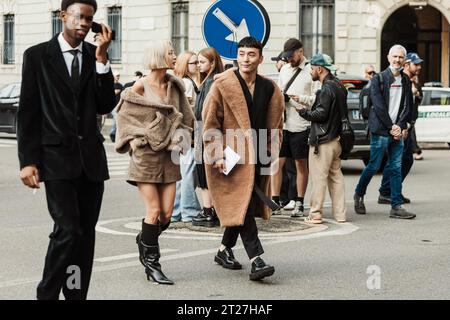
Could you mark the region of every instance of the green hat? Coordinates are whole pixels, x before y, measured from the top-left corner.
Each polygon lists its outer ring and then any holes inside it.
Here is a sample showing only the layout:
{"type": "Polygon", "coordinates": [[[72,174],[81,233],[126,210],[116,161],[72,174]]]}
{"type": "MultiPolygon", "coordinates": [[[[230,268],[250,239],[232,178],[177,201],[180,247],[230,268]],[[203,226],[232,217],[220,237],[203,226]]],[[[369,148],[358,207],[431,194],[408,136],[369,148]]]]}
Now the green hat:
{"type": "Polygon", "coordinates": [[[331,71],[335,71],[338,69],[337,67],[333,65],[333,61],[331,57],[325,54],[319,53],[318,53],[311,58],[310,63],[311,65],[320,66],[321,66],[331,71]]]}

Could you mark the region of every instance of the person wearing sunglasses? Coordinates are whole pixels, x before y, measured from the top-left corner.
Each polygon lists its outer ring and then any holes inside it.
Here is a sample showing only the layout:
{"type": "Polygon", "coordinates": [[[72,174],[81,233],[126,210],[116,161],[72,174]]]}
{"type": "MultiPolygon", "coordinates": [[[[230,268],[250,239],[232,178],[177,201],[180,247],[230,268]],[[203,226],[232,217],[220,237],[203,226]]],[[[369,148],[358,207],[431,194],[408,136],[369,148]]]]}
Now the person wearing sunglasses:
{"type": "Polygon", "coordinates": [[[375,68],[373,65],[367,65],[365,69],[365,79],[370,80],[371,80],[376,73],[375,68]]]}

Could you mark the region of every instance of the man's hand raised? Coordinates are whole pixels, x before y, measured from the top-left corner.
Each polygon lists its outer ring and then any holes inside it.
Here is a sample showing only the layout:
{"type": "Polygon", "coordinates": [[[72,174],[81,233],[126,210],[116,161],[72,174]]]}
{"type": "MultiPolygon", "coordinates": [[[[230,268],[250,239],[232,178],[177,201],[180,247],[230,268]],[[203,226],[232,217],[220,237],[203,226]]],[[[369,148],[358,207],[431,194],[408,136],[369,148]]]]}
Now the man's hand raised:
{"type": "Polygon", "coordinates": [[[101,24],[102,29],[102,33],[97,33],[94,37],[95,42],[98,46],[96,50],[96,60],[106,65],[107,61],[107,51],[110,44],[112,40],[112,29],[108,26],[103,25],[105,24],[101,24]]]}

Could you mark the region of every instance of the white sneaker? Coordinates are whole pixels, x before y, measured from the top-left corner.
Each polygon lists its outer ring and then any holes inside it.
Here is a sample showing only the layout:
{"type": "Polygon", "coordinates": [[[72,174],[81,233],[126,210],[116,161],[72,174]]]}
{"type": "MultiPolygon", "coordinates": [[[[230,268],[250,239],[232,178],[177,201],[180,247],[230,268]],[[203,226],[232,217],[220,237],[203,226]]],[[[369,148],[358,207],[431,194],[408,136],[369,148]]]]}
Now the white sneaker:
{"type": "Polygon", "coordinates": [[[295,204],[296,204],[294,200],[291,200],[288,204],[283,207],[284,210],[293,210],[295,208],[295,204]]]}
{"type": "Polygon", "coordinates": [[[304,207],[302,202],[298,201],[295,202],[295,207],[292,213],[291,212],[291,217],[303,217],[304,215],[304,207]]]}

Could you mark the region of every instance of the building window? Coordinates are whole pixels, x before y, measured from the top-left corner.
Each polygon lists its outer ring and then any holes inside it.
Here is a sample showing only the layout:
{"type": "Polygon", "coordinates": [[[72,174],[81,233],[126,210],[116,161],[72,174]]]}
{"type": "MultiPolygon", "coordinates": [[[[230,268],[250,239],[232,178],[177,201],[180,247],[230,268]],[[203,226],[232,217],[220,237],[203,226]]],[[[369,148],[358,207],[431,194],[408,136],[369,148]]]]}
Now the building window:
{"type": "Polygon", "coordinates": [[[122,63],[122,7],[109,7],[108,10],[108,24],[115,32],[115,39],[111,42],[109,50],[109,58],[112,63],[122,63]]]}
{"type": "Polygon", "coordinates": [[[52,11],[52,35],[54,36],[62,32],[62,21],[60,18],[60,10],[56,10],[58,11],[52,11]]]}
{"type": "Polygon", "coordinates": [[[329,54],[334,60],[334,0],[300,0],[300,37],[304,47],[305,55],[310,58],[313,55],[319,52],[329,54]]]}
{"type": "Polygon", "coordinates": [[[3,64],[14,64],[14,15],[10,14],[8,15],[4,15],[4,31],[3,52],[3,64]]]}
{"type": "Polygon", "coordinates": [[[189,14],[189,6],[188,2],[179,2],[172,3],[172,36],[171,40],[176,54],[178,54],[188,49],[188,34],[189,22],[188,18],[189,14]]]}

